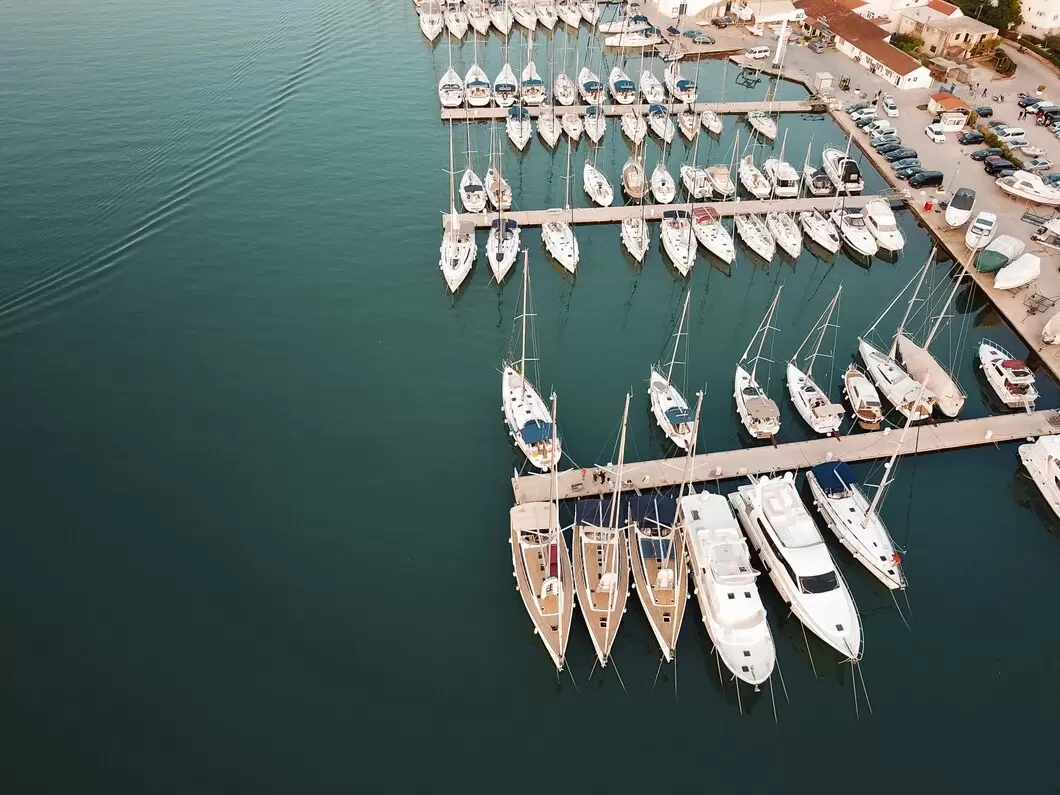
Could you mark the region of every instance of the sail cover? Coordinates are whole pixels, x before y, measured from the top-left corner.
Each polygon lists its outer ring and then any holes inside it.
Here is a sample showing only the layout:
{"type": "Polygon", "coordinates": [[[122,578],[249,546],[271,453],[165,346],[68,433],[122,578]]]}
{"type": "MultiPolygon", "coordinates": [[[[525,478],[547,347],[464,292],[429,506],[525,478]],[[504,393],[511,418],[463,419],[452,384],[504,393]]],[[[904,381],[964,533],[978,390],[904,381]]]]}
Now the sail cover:
{"type": "Polygon", "coordinates": [[[636,522],[643,527],[650,526],[672,527],[676,521],[676,512],[677,504],[675,499],[661,495],[633,495],[627,499],[627,519],[636,522]]]}
{"type": "Polygon", "coordinates": [[[848,488],[858,483],[857,477],[849,465],[840,461],[820,464],[812,468],[813,475],[827,495],[831,495],[845,493],[848,488]]]}
{"type": "Polygon", "coordinates": [[[520,436],[526,444],[535,444],[539,442],[551,439],[552,433],[552,424],[539,420],[532,420],[525,424],[520,431],[520,436]]]}
{"type": "Polygon", "coordinates": [[[668,115],[668,111],[665,106],[656,104],[649,107],[649,114],[655,114],[659,113],[668,115]]]}
{"type": "Polygon", "coordinates": [[[692,421],[693,417],[691,413],[687,407],[673,407],[666,410],[665,415],[670,422],[675,425],[692,421]]]}
{"type": "Polygon", "coordinates": [[[695,88],[695,84],[693,81],[686,79],[678,80],[676,85],[679,91],[686,91],[695,88]]]}
{"type": "Polygon", "coordinates": [[[615,82],[614,88],[618,91],[635,91],[635,85],[632,80],[623,79],[615,82]]]}
{"type": "Polygon", "coordinates": [[[588,91],[596,91],[601,90],[603,86],[599,81],[595,80],[590,80],[583,83],[583,88],[588,91]]]}
{"type": "Polygon", "coordinates": [[[575,501],[575,524],[588,525],[598,527],[606,527],[610,525],[612,496],[598,498],[582,499],[575,501]]]}

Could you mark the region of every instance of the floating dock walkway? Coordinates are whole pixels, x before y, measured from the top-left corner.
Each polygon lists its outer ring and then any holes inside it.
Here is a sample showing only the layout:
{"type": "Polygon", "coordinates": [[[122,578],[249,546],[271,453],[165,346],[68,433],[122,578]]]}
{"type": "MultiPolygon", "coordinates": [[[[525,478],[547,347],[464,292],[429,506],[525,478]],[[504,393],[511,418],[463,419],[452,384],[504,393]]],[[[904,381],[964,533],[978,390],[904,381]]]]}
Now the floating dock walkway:
{"type": "MultiPolygon", "coordinates": [[[[541,210],[509,211],[500,213],[503,218],[513,220],[523,227],[541,226],[548,221],[562,219],[577,224],[604,223],[618,223],[625,219],[640,218],[650,221],[662,219],[664,211],[708,207],[714,209],[720,216],[727,217],[739,213],[763,214],[770,211],[796,212],[817,210],[828,212],[836,206],[836,197],[767,200],[705,201],[690,204],[686,202],[663,205],[658,204],[573,208],[567,209],[557,208],[541,210]]],[[[498,218],[498,213],[494,211],[483,213],[457,213],[460,225],[473,225],[479,228],[489,228],[498,218]]],[[[890,201],[890,196],[846,196],[845,207],[860,208],[870,201],[878,199],[890,201]]],[[[449,214],[442,214],[443,229],[449,222],[449,214]]]]}
{"type": "MultiPolygon", "coordinates": [[[[786,100],[769,103],[760,101],[719,103],[695,103],[690,106],[698,113],[708,109],[720,114],[743,114],[756,111],[769,111],[773,113],[797,113],[824,112],[824,105],[803,100],[786,100]]],[[[499,120],[507,118],[510,108],[488,107],[450,108],[441,108],[441,117],[442,121],[487,120],[499,120]]],[[[619,117],[631,110],[643,115],[647,114],[651,105],[647,104],[620,105],[616,104],[604,104],[599,107],[606,116],[619,117]]],[[[555,106],[556,115],[560,115],[572,112],[584,116],[589,106],[585,105],[555,106]]],[[[552,108],[551,104],[540,106],[523,106],[532,118],[539,116],[543,108],[552,108]]],[[[687,106],[675,104],[671,109],[675,115],[687,106]]],[[[660,103],[667,107],[668,103],[660,103]]]]}
{"type": "MultiPolygon", "coordinates": [[[[866,433],[855,433],[838,439],[830,437],[798,442],[700,454],[694,457],[691,480],[699,482],[804,469],[833,460],[849,462],[887,458],[893,454],[901,438],[900,428],[866,433]]],[[[906,435],[901,451],[903,455],[949,450],[1017,440],[1060,432],[1060,412],[1052,409],[1028,413],[1016,413],[916,426],[906,435]]],[[[685,472],[686,458],[682,455],[668,459],[626,463],[623,469],[624,488],[631,491],[645,490],[680,485],[685,472]]],[[[592,479],[593,468],[568,470],[558,473],[558,491],[560,500],[609,493],[614,490],[613,471],[605,484],[592,479]]],[[[548,502],[550,495],[550,475],[535,474],[513,478],[512,483],[516,504],[548,502]]]]}

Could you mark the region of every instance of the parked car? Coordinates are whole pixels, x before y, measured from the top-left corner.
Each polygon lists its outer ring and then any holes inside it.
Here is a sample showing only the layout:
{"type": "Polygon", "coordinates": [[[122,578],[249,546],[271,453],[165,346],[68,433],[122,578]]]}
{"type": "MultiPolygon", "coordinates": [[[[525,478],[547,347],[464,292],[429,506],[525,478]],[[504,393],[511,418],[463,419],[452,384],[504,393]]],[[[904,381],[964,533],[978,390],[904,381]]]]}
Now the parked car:
{"type": "Polygon", "coordinates": [[[1049,108],[1049,109],[1038,114],[1035,118],[1035,124],[1039,126],[1050,126],[1055,123],[1060,119],[1060,108],[1049,108]]]}
{"type": "Polygon", "coordinates": [[[1033,95],[1022,94],[1017,101],[1020,108],[1025,108],[1042,101],[1041,98],[1033,95]]]}
{"type": "Polygon", "coordinates": [[[944,178],[943,172],[938,171],[922,171],[909,178],[908,183],[911,188],[938,187],[942,185],[944,178]]]}
{"type": "Polygon", "coordinates": [[[715,39],[709,35],[699,34],[693,39],[693,43],[699,45],[712,45],[716,43],[715,39]]]}
{"type": "Polygon", "coordinates": [[[998,178],[1009,176],[1013,176],[1018,170],[1014,168],[1008,168],[1000,171],[993,175],[998,178]]]}
{"type": "Polygon", "coordinates": [[[895,161],[891,164],[893,169],[898,170],[914,166],[920,166],[921,162],[916,158],[905,158],[900,160],[895,161]]]}
{"type": "Polygon", "coordinates": [[[826,47],[822,41],[818,40],[814,40],[808,45],[810,50],[818,54],[825,52],[826,47]]]}
{"type": "Polygon", "coordinates": [[[919,166],[912,166],[895,171],[895,175],[898,179],[907,180],[913,176],[924,171],[923,167],[919,166]]]}
{"type": "Polygon", "coordinates": [[[1006,122],[999,120],[992,120],[988,122],[988,127],[994,130],[1002,129],[1008,126],[1006,122]]]}
{"type": "Polygon", "coordinates": [[[1041,175],[1044,182],[1055,187],[1056,186],[1060,185],[1060,173],[1050,173],[1041,175]]]}
{"type": "Polygon", "coordinates": [[[679,29],[672,25],[667,27],[667,32],[672,33],[670,34],[677,35],[681,33],[679,29]]]}
{"type": "Polygon", "coordinates": [[[906,147],[901,147],[886,153],[885,158],[890,162],[892,162],[907,158],[913,158],[918,157],[918,153],[913,149],[906,147]]]}
{"type": "Polygon", "coordinates": [[[733,24],[732,18],[727,16],[717,17],[711,20],[711,23],[715,26],[720,28],[724,28],[729,26],[733,24]]]}
{"type": "Polygon", "coordinates": [[[856,123],[862,120],[873,120],[877,118],[877,115],[874,107],[870,106],[866,106],[850,113],[851,120],[856,123]]]}
{"type": "Polygon", "coordinates": [[[988,106],[976,106],[974,109],[975,113],[981,118],[989,118],[993,116],[994,111],[992,107],[988,106]]]}
{"type": "Polygon", "coordinates": [[[990,160],[985,163],[985,169],[986,173],[996,177],[999,172],[1008,169],[1014,169],[1015,167],[1013,163],[1005,159],[1000,159],[996,160],[990,160]]]}
{"type": "Polygon", "coordinates": [[[885,95],[883,99],[883,106],[886,117],[899,117],[899,109],[894,99],[888,95],[885,95]]]}
{"type": "Polygon", "coordinates": [[[873,136],[869,142],[877,152],[883,145],[890,144],[901,144],[901,139],[896,130],[887,130],[885,133],[873,136]]]}
{"type": "Polygon", "coordinates": [[[856,112],[862,110],[873,107],[870,103],[859,102],[861,103],[855,103],[847,106],[844,110],[848,114],[852,115],[856,112]]]}
{"type": "Polygon", "coordinates": [[[699,31],[694,29],[691,29],[683,31],[682,35],[686,37],[694,39],[695,37],[699,35],[699,31]]]}
{"type": "Polygon", "coordinates": [[[924,129],[925,135],[934,143],[945,143],[946,139],[945,132],[941,126],[936,124],[929,124],[924,129]]]}
{"type": "Polygon", "coordinates": [[[1023,171],[1036,172],[1050,170],[1053,166],[1053,162],[1049,159],[1044,157],[1037,157],[1023,164],[1023,171]]]}
{"type": "Polygon", "coordinates": [[[989,157],[1003,155],[1003,150],[997,147],[989,147],[972,152],[970,156],[973,160],[980,161],[984,161],[989,157]]]}
{"type": "Polygon", "coordinates": [[[854,122],[856,127],[861,129],[879,120],[876,115],[872,114],[863,116],[854,122]]]}
{"type": "Polygon", "coordinates": [[[899,138],[891,141],[887,141],[875,146],[876,151],[884,155],[890,152],[904,147],[899,138]]]}
{"type": "Polygon", "coordinates": [[[958,139],[958,142],[963,145],[969,145],[981,143],[985,140],[985,136],[980,131],[971,131],[961,135],[958,139]]]}

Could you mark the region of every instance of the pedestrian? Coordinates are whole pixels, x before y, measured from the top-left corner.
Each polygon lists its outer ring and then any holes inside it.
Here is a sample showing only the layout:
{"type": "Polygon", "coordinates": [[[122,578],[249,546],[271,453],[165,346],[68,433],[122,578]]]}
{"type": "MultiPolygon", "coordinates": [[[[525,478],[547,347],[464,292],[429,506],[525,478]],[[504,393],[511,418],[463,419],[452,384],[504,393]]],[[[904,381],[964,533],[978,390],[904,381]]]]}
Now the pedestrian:
{"type": "Polygon", "coordinates": [[[982,97],[985,98],[987,96],[988,90],[984,88],[982,93],[982,97]]]}

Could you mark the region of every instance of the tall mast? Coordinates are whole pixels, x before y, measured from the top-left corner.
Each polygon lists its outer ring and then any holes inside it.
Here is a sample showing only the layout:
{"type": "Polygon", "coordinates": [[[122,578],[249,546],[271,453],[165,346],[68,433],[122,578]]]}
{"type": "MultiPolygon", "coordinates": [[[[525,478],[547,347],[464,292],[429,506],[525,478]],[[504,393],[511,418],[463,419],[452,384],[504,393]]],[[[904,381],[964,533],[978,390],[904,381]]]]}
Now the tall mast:
{"type": "Polygon", "coordinates": [[[688,452],[686,457],[685,468],[679,490],[678,497],[679,501],[683,495],[685,489],[689,484],[692,477],[693,463],[698,436],[699,422],[704,394],[702,390],[697,393],[697,402],[694,415],[693,428],[688,452]]]}
{"type": "Polygon", "coordinates": [[[734,171],[739,143],[739,130],[737,129],[735,134],[733,151],[730,159],[729,170],[729,180],[733,185],[734,189],[732,193],[733,211],[733,235],[736,236],[736,206],[738,190],[733,182],[732,178],[734,171]]]}
{"type": "MultiPolygon", "coordinates": [[[[870,517],[875,514],[886,486],[889,482],[888,476],[897,458],[900,454],[907,433],[917,412],[911,411],[910,412],[895,450],[889,460],[884,466],[884,472],[880,483],[877,488],[864,519],[863,526],[867,526],[870,517]]],[[[919,403],[927,384],[921,381],[919,393],[914,403],[919,403]]]]}
{"type": "Polygon", "coordinates": [[[570,191],[570,174],[571,152],[571,144],[570,137],[568,134],[568,148],[566,168],[565,187],[565,209],[571,210],[571,219],[573,223],[573,209],[570,204],[570,199],[569,195],[570,191]]]}
{"type": "MultiPolygon", "coordinates": [[[[776,294],[755,336],[761,335],[759,339],[759,343],[751,372],[752,380],[756,375],[757,363],[760,358],[764,344],[775,308],[777,304],[782,287],[782,284],[778,289],[776,294]]],[[[741,362],[745,360],[750,349],[754,342],[753,337],[741,359],[741,362]]]]}
{"type": "Polygon", "coordinates": [[[449,181],[450,195],[450,222],[454,235],[458,229],[458,223],[456,218],[455,203],[455,189],[454,184],[455,176],[454,155],[453,144],[452,121],[450,121],[449,130],[449,173],[450,177],[449,181]]]}
{"type": "MultiPolygon", "coordinates": [[[[525,368],[526,338],[526,324],[528,309],[527,301],[528,293],[528,249],[524,249],[523,290],[523,311],[521,321],[521,344],[520,365],[521,385],[524,392],[526,383],[525,368]]],[[[552,397],[555,405],[555,396],[552,397]]]]}
{"type": "Polygon", "coordinates": [[[945,311],[952,301],[966,273],[962,267],[959,273],[951,291],[941,309],[924,343],[924,349],[928,348],[940,327],[945,316],[945,311]]]}
{"type": "Polygon", "coordinates": [[[909,301],[904,315],[896,330],[889,352],[891,359],[895,356],[897,348],[898,338],[903,333],[905,324],[911,314],[912,308],[925,277],[930,263],[933,259],[935,255],[936,247],[933,246],[926,261],[922,269],[915,289],[909,301]]]}
{"type": "Polygon", "coordinates": [[[826,314],[824,314],[819,322],[820,326],[820,333],[807,367],[806,374],[807,378],[811,378],[812,369],[815,359],[818,354],[826,332],[829,327],[831,317],[839,300],[843,286],[840,286],[836,294],[826,310],[826,314]]]}
{"type": "MultiPolygon", "coordinates": [[[[550,506],[549,537],[551,542],[559,535],[558,465],[557,461],[551,468],[550,477],[550,506]]],[[[564,642],[562,637],[563,627],[564,600],[567,596],[566,587],[570,584],[562,582],[562,567],[557,564],[557,570],[560,574],[561,586],[559,590],[557,617],[557,637],[559,650],[564,649],[564,642]]],[[[552,428],[551,439],[553,452],[556,448],[557,442],[557,397],[553,391],[551,398],[552,402],[551,411],[552,428]]],[[[557,670],[562,670],[564,660],[560,657],[557,670]]],[[[549,558],[551,558],[553,544],[549,543],[549,558]]],[[[551,566],[551,559],[547,562],[551,566]]]]}
{"type": "Polygon", "coordinates": [[[672,356],[668,366],[666,378],[667,384],[669,385],[673,368],[675,363],[678,348],[683,327],[688,309],[691,290],[686,292],[686,298],[679,323],[678,329],[676,334],[672,356]]]}
{"type": "Polygon", "coordinates": [[[807,188],[806,181],[806,171],[811,159],[811,153],[813,138],[813,136],[811,135],[803,165],[802,170],[800,173],[800,198],[802,195],[803,189],[807,188]]]}
{"type": "Polygon", "coordinates": [[[618,455],[617,476],[614,496],[612,500],[610,524],[613,530],[618,530],[619,504],[622,488],[622,480],[624,461],[624,456],[629,405],[630,401],[630,392],[626,393],[622,424],[620,443],[618,455]]]}

